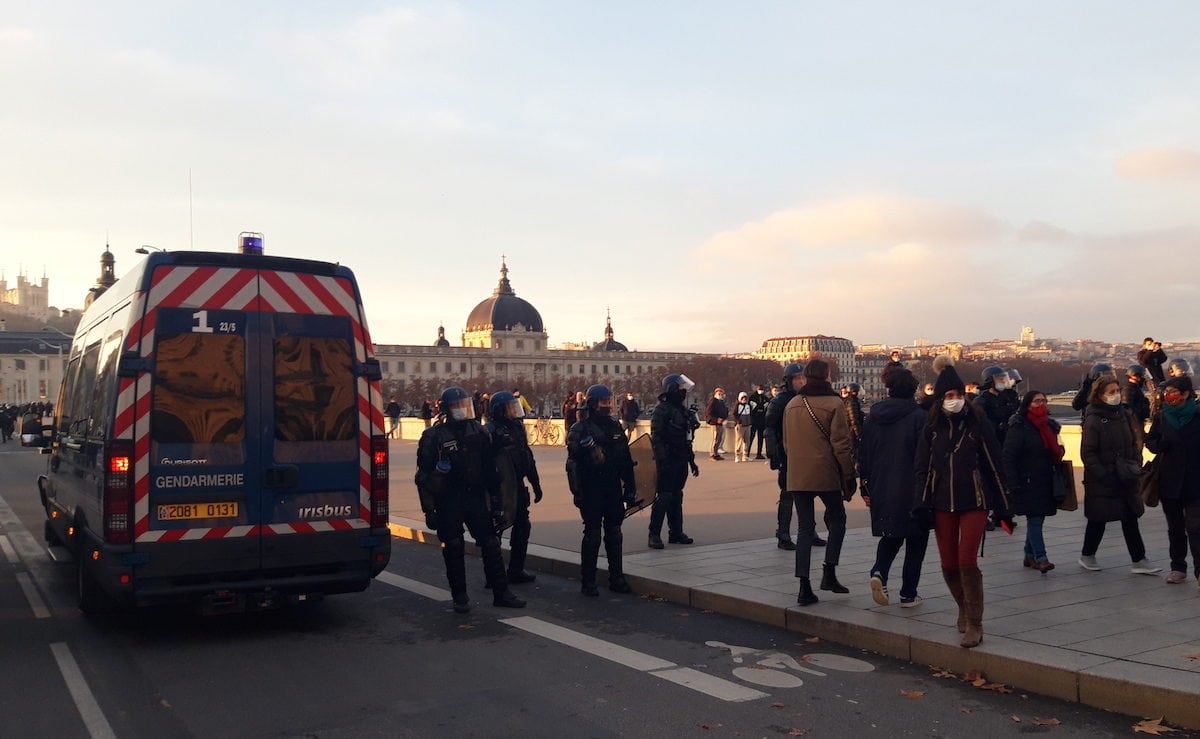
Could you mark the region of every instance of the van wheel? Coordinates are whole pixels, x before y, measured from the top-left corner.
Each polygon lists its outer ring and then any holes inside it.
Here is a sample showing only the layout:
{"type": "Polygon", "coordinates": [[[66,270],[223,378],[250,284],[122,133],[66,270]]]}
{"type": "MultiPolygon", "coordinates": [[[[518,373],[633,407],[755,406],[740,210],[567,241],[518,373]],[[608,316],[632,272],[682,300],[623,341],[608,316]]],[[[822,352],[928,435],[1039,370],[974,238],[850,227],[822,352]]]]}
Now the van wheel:
{"type": "Polygon", "coordinates": [[[87,569],[82,551],[78,552],[76,557],[77,567],[77,585],[78,607],[81,612],[88,615],[100,614],[113,610],[115,604],[112,598],[105,592],[87,569]]]}
{"type": "Polygon", "coordinates": [[[47,545],[52,546],[63,546],[64,542],[58,533],[54,528],[50,520],[46,520],[44,523],[44,539],[47,545]]]}

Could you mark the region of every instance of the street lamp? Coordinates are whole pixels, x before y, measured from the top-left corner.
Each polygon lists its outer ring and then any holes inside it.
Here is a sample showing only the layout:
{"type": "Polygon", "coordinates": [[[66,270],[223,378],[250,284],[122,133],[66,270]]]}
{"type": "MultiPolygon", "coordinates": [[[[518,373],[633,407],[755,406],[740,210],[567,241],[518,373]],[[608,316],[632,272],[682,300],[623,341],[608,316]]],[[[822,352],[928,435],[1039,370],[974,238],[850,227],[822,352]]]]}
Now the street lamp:
{"type": "Polygon", "coordinates": [[[52,331],[70,340],[75,338],[71,335],[66,333],[58,329],[47,325],[43,325],[41,329],[44,332],[48,331],[52,331]]]}
{"type": "Polygon", "coordinates": [[[139,254],[148,254],[152,251],[159,252],[166,252],[166,249],[158,247],[151,245],[143,245],[135,249],[135,252],[139,254]]]}

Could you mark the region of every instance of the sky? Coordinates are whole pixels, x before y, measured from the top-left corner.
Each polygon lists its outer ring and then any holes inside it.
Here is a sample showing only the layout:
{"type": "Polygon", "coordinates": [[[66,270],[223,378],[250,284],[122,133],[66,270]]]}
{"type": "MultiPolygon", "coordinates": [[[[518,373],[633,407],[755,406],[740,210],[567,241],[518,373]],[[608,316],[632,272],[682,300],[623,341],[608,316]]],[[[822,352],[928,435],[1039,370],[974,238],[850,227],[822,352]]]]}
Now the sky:
{"type": "Polygon", "coordinates": [[[432,344],[439,322],[455,344],[473,305],[492,294],[503,254],[514,290],[540,310],[552,344],[601,340],[608,307],[617,338],[634,350],[752,352],[768,337],[825,333],[864,343],[974,341],[1015,336],[1027,324],[1040,336],[1138,342],[1147,334],[1170,341],[1198,339],[1200,228],[1200,4],[1183,0],[1146,4],[1115,2],[656,2],[52,2],[0,2],[0,263],[11,284],[18,272],[50,277],[52,305],[77,308],[98,274],[98,255],[109,242],[121,275],[135,263],[137,246],[232,251],[241,230],[263,231],[268,253],[343,262],[357,272],[376,343],[432,344]]]}

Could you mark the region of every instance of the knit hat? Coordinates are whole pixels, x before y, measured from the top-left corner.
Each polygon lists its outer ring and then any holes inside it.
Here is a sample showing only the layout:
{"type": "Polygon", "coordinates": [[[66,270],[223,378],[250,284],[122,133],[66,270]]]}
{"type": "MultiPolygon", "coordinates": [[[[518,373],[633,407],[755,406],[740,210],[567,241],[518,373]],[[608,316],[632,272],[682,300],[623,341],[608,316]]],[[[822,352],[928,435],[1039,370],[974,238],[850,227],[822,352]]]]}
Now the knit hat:
{"type": "Polygon", "coordinates": [[[955,369],[953,361],[946,354],[935,359],[934,367],[942,366],[934,386],[934,395],[940,397],[950,390],[956,390],[965,394],[965,385],[955,369]]]}
{"type": "Polygon", "coordinates": [[[1190,394],[1194,392],[1194,386],[1191,377],[1185,375],[1172,378],[1166,381],[1163,386],[1164,388],[1175,388],[1186,394],[1190,394]]]}
{"type": "Polygon", "coordinates": [[[804,369],[803,373],[804,377],[809,379],[826,380],[829,378],[830,370],[829,364],[823,360],[819,359],[813,359],[804,369]]]}

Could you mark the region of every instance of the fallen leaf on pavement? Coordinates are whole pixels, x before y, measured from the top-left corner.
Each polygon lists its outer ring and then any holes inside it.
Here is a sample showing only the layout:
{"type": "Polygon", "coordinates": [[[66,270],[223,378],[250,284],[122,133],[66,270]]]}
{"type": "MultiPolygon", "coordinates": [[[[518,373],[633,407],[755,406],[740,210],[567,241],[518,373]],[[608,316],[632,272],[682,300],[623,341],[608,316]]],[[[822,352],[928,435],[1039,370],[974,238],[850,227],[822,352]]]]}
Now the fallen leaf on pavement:
{"type": "Polygon", "coordinates": [[[1062,723],[1057,719],[1053,718],[1045,719],[1036,717],[1032,719],[1032,724],[1038,726],[1056,726],[1062,723]]]}
{"type": "Polygon", "coordinates": [[[1013,722],[1020,723],[1021,723],[1021,719],[1019,716],[1015,715],[1011,715],[1010,718],[1013,722]]]}
{"type": "Polygon", "coordinates": [[[786,707],[786,704],[777,702],[777,703],[770,704],[772,708],[780,709],[786,707]]]}
{"type": "Polygon", "coordinates": [[[900,694],[904,697],[913,700],[915,700],[923,698],[925,694],[925,691],[913,690],[900,690],[900,694]]]}
{"type": "Polygon", "coordinates": [[[809,729],[803,728],[792,728],[788,735],[791,736],[804,736],[809,733],[809,729]]]}
{"type": "Polygon", "coordinates": [[[935,670],[931,677],[940,678],[954,678],[958,677],[955,673],[945,670],[941,668],[934,668],[935,670]]]}
{"type": "Polygon", "coordinates": [[[1163,718],[1161,717],[1155,719],[1145,719],[1132,726],[1134,733],[1142,733],[1154,735],[1159,735],[1178,731],[1177,729],[1162,724],[1163,718]]]}
{"type": "Polygon", "coordinates": [[[986,678],[980,677],[970,681],[973,686],[981,688],[987,684],[986,678]]]}
{"type": "Polygon", "coordinates": [[[989,690],[1003,694],[1010,694],[1014,691],[1004,684],[996,683],[989,683],[978,687],[985,690],[989,690]]]}
{"type": "Polygon", "coordinates": [[[1185,659],[1196,661],[1200,661],[1200,653],[1195,654],[1185,655],[1184,656],[1185,659]]]}
{"type": "Polygon", "coordinates": [[[973,709],[966,707],[960,707],[960,712],[964,714],[971,714],[973,711],[973,709]]]}
{"type": "Polygon", "coordinates": [[[984,678],[982,674],[979,670],[970,670],[962,675],[962,680],[971,683],[984,678]]]}
{"type": "Polygon", "coordinates": [[[684,612],[683,612],[680,612],[673,614],[677,617],[688,617],[692,614],[684,612]]]}
{"type": "Polygon", "coordinates": [[[468,624],[459,624],[457,628],[461,630],[466,630],[476,628],[472,625],[468,624]]]}
{"type": "Polygon", "coordinates": [[[805,642],[811,644],[819,643],[821,641],[819,637],[814,636],[806,639],[805,638],[805,642]]]}

